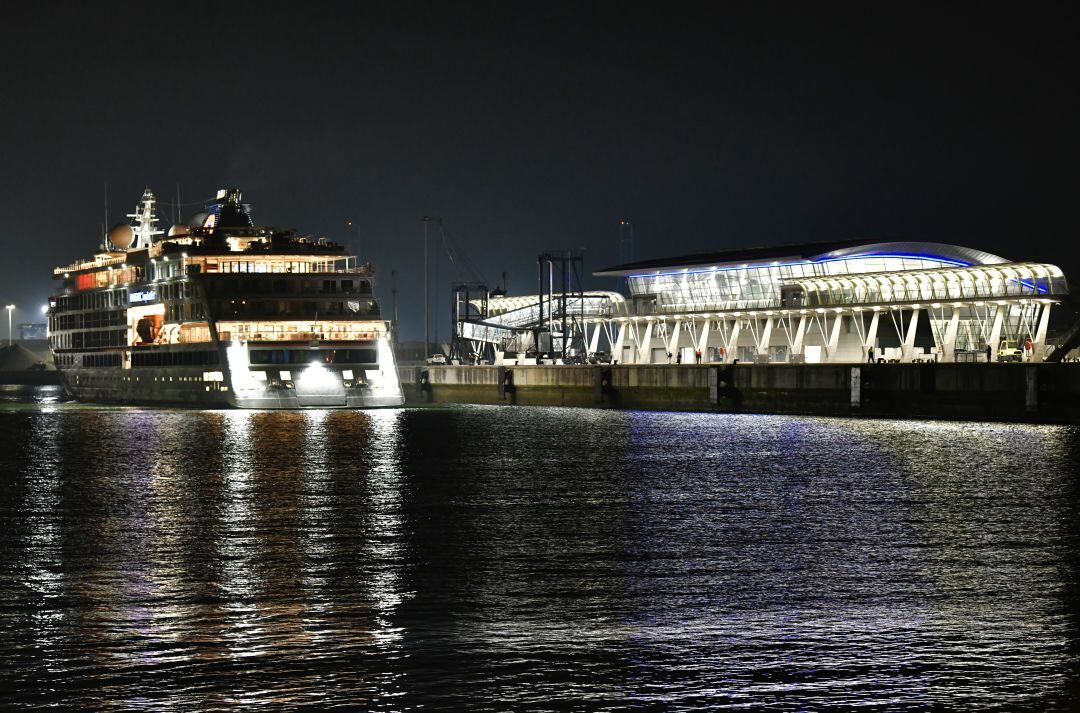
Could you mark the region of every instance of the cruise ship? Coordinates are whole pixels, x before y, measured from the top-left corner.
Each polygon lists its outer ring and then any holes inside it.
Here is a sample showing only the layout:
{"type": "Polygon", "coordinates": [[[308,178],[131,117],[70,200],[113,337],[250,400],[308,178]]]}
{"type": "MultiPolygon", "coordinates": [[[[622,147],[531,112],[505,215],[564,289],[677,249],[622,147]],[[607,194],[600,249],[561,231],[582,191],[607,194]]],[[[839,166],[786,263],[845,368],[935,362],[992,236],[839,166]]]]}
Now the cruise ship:
{"type": "Polygon", "coordinates": [[[389,407],[404,403],[393,352],[390,322],[383,320],[373,291],[375,274],[371,265],[358,263],[340,244],[256,224],[238,189],[226,189],[190,220],[160,231],[155,195],[147,188],[129,220],[110,229],[97,254],[54,270],[61,287],[49,300],[49,343],[67,392],[80,401],[128,404],[160,404],[268,409],[389,407]]]}

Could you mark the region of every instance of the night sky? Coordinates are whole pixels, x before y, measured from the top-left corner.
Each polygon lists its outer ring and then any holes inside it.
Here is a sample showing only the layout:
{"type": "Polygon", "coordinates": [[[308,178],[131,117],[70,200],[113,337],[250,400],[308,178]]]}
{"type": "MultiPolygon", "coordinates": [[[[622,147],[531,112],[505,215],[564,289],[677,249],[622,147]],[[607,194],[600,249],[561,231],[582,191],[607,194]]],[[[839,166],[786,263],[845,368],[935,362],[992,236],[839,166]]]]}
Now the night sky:
{"type": "MultiPolygon", "coordinates": [[[[508,270],[511,292],[532,292],[538,251],[585,247],[587,271],[617,262],[617,221],[624,216],[635,223],[638,259],[719,249],[868,237],[956,242],[1014,258],[1054,261],[1080,280],[1080,248],[1076,244],[1078,171],[1076,24],[1065,3],[1014,4],[1006,11],[975,4],[942,9],[913,3],[651,5],[632,10],[625,4],[340,3],[86,4],[34,2],[4,7],[1,205],[6,219],[0,300],[19,304],[16,321],[35,320],[51,288],[51,267],[92,253],[99,239],[106,183],[112,223],[133,208],[145,185],[167,201],[199,202],[226,185],[240,187],[259,222],[343,240],[345,218],[354,218],[359,233],[351,240],[380,270],[380,295],[387,304],[389,270],[399,271],[403,338],[420,336],[421,215],[441,216],[460,248],[492,284],[508,270]]],[[[453,271],[443,255],[438,296],[446,297],[453,271]]],[[[446,298],[437,306],[446,337],[446,298]]]]}

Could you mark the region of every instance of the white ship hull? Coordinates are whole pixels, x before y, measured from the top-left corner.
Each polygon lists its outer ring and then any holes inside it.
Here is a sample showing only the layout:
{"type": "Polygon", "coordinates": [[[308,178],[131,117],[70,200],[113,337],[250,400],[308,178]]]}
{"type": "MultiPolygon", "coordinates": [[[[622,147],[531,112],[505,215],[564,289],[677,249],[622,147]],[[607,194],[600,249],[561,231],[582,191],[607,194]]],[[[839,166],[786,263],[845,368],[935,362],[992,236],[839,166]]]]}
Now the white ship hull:
{"type": "Polygon", "coordinates": [[[231,363],[228,356],[237,349],[226,349],[226,360],[212,367],[100,368],[69,367],[60,369],[62,381],[68,392],[77,400],[90,403],[145,405],[171,405],[210,408],[287,409],[321,408],[349,408],[358,409],[402,406],[404,401],[392,353],[387,345],[381,351],[381,361],[362,369],[324,365],[266,369],[231,363]]]}

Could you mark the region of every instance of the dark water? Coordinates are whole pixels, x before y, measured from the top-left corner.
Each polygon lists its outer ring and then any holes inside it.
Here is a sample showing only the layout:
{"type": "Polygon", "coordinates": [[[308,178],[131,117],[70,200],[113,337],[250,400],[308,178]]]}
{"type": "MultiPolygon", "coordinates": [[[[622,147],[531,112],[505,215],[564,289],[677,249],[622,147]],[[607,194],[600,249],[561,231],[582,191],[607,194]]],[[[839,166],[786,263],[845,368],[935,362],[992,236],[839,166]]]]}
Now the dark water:
{"type": "Polygon", "coordinates": [[[1080,430],[1062,427],[510,408],[281,413],[90,408],[40,402],[0,406],[0,551],[0,694],[6,704],[119,709],[213,709],[251,703],[382,709],[695,709],[699,708],[1068,709],[1078,701],[1078,475],[1080,430]]]}

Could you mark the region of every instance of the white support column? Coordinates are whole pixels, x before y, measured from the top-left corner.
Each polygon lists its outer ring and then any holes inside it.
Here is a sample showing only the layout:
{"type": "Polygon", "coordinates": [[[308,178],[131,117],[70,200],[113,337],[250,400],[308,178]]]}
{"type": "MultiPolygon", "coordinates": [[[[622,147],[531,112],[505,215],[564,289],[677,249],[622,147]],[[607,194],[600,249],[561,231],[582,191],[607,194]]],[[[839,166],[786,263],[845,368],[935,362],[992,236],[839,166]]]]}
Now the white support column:
{"type": "Polygon", "coordinates": [[[645,329],[644,333],[641,338],[641,342],[638,346],[636,363],[645,364],[651,363],[651,346],[653,326],[654,322],[649,320],[645,329]]]}
{"type": "Polygon", "coordinates": [[[598,322],[594,324],[594,330],[591,339],[589,343],[588,352],[590,355],[594,354],[598,351],[600,336],[602,329],[601,323],[598,322]]]}
{"type": "Polygon", "coordinates": [[[865,346],[866,340],[866,334],[864,328],[864,322],[862,310],[855,310],[851,316],[851,322],[857,333],[859,340],[859,344],[865,346]]]}
{"type": "Polygon", "coordinates": [[[738,343],[740,335],[742,318],[735,317],[733,327],[729,338],[728,357],[728,362],[733,361],[738,358],[738,343]]]}
{"type": "Polygon", "coordinates": [[[670,340],[666,343],[666,350],[671,356],[671,362],[674,363],[678,361],[677,358],[679,346],[679,341],[682,329],[682,319],[676,319],[675,321],[670,340]]]}
{"type": "Polygon", "coordinates": [[[803,355],[806,330],[807,324],[810,318],[809,314],[802,314],[798,317],[799,323],[796,330],[791,348],[791,355],[803,355]]]}
{"type": "Polygon", "coordinates": [[[872,316],[871,322],[867,330],[865,341],[863,345],[865,350],[876,346],[878,327],[880,319],[880,312],[875,311],[872,316]]]}
{"type": "Polygon", "coordinates": [[[770,344],[774,318],[766,316],[765,321],[765,325],[761,333],[760,341],[757,346],[758,354],[767,356],[770,344]]]}
{"type": "Polygon", "coordinates": [[[1045,344],[1050,310],[1052,305],[1048,303],[1043,305],[1033,342],[1031,361],[1035,363],[1042,362],[1044,357],[1045,344]]]}
{"type": "Polygon", "coordinates": [[[991,348],[992,359],[996,361],[997,355],[1000,345],[1000,337],[1003,325],[1004,313],[1008,306],[1002,305],[995,306],[995,314],[988,341],[991,348]]]}
{"type": "Polygon", "coordinates": [[[943,339],[941,358],[943,362],[951,362],[955,361],[955,347],[959,324],[960,307],[952,307],[952,314],[943,339]]]}
{"type": "Polygon", "coordinates": [[[732,333],[731,331],[734,327],[734,320],[730,330],[728,326],[728,320],[726,316],[722,316],[717,321],[716,326],[720,336],[720,345],[723,349],[723,353],[721,356],[721,362],[730,362],[732,358],[732,345],[731,341],[732,333]]]}
{"type": "Polygon", "coordinates": [[[688,330],[689,344],[691,347],[696,349],[698,338],[697,317],[691,316],[687,323],[688,330]]]}
{"type": "Polygon", "coordinates": [[[919,316],[921,311],[918,307],[912,310],[912,315],[905,336],[902,348],[901,362],[908,363],[912,361],[913,355],[914,343],[919,316]]]}
{"type": "Polygon", "coordinates": [[[837,349],[843,318],[842,314],[835,314],[834,321],[828,338],[827,349],[827,362],[833,362],[837,349]]]}
{"type": "Polygon", "coordinates": [[[627,326],[627,322],[624,321],[619,323],[617,335],[611,357],[613,361],[623,361],[623,354],[626,338],[627,326]]]}
{"type": "Polygon", "coordinates": [[[703,362],[708,361],[708,340],[712,322],[712,318],[706,317],[699,334],[696,349],[701,352],[703,362]]]}

